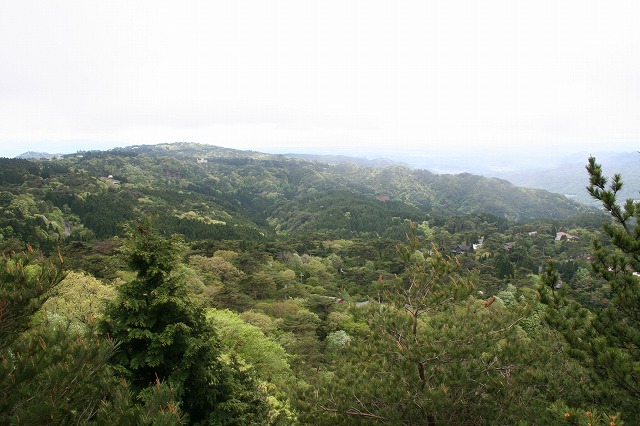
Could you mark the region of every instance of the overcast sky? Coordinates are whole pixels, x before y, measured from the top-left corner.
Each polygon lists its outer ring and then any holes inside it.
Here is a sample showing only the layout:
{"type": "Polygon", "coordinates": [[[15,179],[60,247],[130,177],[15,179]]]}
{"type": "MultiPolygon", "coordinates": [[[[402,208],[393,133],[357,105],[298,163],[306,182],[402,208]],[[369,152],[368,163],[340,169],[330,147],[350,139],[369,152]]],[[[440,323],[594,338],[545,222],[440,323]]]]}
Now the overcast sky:
{"type": "Polygon", "coordinates": [[[507,147],[558,152],[595,149],[636,150],[640,145],[640,1],[537,0],[427,1],[323,0],[259,1],[21,1],[3,1],[0,7],[0,156],[14,156],[28,150],[59,152],[178,141],[191,141],[241,149],[334,152],[375,156],[385,152],[437,152],[445,150],[502,150],[507,147]]]}

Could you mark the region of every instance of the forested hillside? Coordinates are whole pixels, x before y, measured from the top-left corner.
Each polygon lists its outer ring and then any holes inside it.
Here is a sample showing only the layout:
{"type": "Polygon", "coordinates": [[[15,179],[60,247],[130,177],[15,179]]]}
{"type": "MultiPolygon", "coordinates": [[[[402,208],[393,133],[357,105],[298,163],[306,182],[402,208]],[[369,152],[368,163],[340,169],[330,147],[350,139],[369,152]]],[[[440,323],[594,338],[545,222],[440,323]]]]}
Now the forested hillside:
{"type": "Polygon", "coordinates": [[[437,175],[396,165],[372,168],[346,163],[331,164],[194,144],[178,143],[84,152],[49,160],[0,159],[0,424],[197,424],[272,425],[399,424],[410,425],[581,424],[638,424],[638,407],[638,262],[637,223],[640,207],[631,202],[621,207],[617,180],[607,181],[595,159],[584,174],[585,186],[613,217],[546,191],[519,188],[505,181],[469,175],[437,175]]]}
{"type": "Polygon", "coordinates": [[[72,234],[105,237],[119,233],[118,225],[124,221],[150,214],[156,215],[159,225],[168,232],[178,232],[190,238],[255,238],[275,232],[329,232],[338,237],[377,235],[398,238],[404,234],[391,221],[439,219],[475,213],[488,214],[507,219],[524,221],[536,218],[564,219],[583,211],[582,207],[558,195],[515,187],[505,181],[470,175],[435,175],[423,170],[413,170],[397,166],[382,168],[367,168],[344,163],[333,166],[263,154],[185,143],[132,147],[104,152],[87,152],[58,159],[37,161],[3,159],[0,178],[3,189],[3,214],[0,223],[5,235],[15,235],[26,241],[57,242],[72,234]]]}

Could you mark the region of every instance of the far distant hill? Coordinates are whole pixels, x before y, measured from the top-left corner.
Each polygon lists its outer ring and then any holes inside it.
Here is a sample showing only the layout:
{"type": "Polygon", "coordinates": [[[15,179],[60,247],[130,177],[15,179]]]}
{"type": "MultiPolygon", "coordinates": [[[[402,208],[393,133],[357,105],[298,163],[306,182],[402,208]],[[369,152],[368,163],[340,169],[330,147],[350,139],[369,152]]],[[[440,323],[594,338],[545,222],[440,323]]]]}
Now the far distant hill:
{"type": "MultiPolygon", "coordinates": [[[[515,171],[495,171],[492,175],[509,181],[518,186],[541,189],[556,193],[563,194],[568,197],[587,204],[597,204],[590,197],[586,189],[589,183],[587,173],[585,169],[588,160],[589,154],[576,154],[563,163],[552,167],[542,168],[523,169],[515,171]]],[[[597,162],[602,165],[604,173],[609,177],[616,173],[621,173],[624,184],[620,199],[640,199],[640,176],[638,172],[640,164],[640,153],[636,152],[629,153],[594,153],[597,162]]]]}
{"type": "Polygon", "coordinates": [[[391,166],[399,166],[397,165],[408,167],[406,163],[399,162],[384,158],[369,159],[365,158],[341,155],[304,154],[290,153],[282,154],[287,157],[301,159],[307,161],[319,162],[333,165],[345,163],[348,163],[365,167],[380,168],[391,166]]]}
{"type": "Polygon", "coordinates": [[[44,152],[30,151],[28,151],[17,156],[14,158],[23,159],[49,159],[59,157],[60,157],[64,154],[52,154],[44,152]]]}

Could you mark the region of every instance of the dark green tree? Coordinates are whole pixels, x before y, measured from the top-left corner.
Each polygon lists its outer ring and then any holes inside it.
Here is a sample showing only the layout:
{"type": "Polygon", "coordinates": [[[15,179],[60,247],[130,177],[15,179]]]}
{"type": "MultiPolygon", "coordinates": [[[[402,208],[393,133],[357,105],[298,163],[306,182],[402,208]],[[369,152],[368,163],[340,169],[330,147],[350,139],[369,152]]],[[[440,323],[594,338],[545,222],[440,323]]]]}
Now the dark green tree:
{"type": "Polygon", "coordinates": [[[112,340],[99,338],[92,320],[82,327],[61,316],[50,318],[40,309],[63,277],[61,257],[45,258],[28,247],[28,251],[0,258],[0,424],[156,424],[175,425],[181,423],[181,415],[172,398],[169,386],[159,384],[138,404],[133,404],[128,384],[115,376],[107,363],[118,347],[112,340]]]}
{"type": "Polygon", "coordinates": [[[499,278],[506,278],[514,276],[514,265],[504,254],[500,253],[495,257],[494,264],[495,275],[499,278]]]}
{"type": "Polygon", "coordinates": [[[129,224],[125,229],[126,237],[122,249],[130,266],[137,274],[136,278],[119,286],[117,298],[106,308],[103,331],[120,343],[120,351],[113,357],[113,363],[122,374],[130,380],[135,390],[143,396],[156,381],[167,382],[176,388],[181,410],[189,415],[189,421],[193,424],[247,424],[255,421],[265,408],[258,391],[251,395],[246,389],[252,389],[253,382],[219,359],[219,343],[213,326],[206,319],[203,309],[193,303],[185,283],[176,271],[182,249],[182,240],[178,237],[164,238],[148,223],[142,226],[129,224]]]}
{"type": "Polygon", "coordinates": [[[613,221],[602,226],[610,241],[609,246],[594,240],[594,256],[593,269],[609,283],[612,296],[608,306],[597,312],[592,322],[593,330],[593,337],[589,342],[591,359],[600,377],[607,382],[624,391],[628,396],[625,412],[631,418],[640,418],[640,408],[637,403],[640,398],[640,279],[635,274],[640,268],[640,203],[627,198],[622,206],[616,196],[624,184],[621,175],[615,174],[610,181],[603,174],[601,166],[596,161],[594,157],[590,157],[586,168],[589,174],[590,184],[587,190],[593,198],[601,202],[605,210],[609,212],[613,221]]]}
{"type": "Polygon", "coordinates": [[[607,306],[590,310],[564,297],[563,292],[558,290],[558,274],[549,267],[543,278],[540,292],[542,301],[548,305],[546,320],[562,333],[571,346],[570,353],[592,372],[591,393],[594,402],[611,410],[621,410],[623,418],[628,420],[640,418],[640,407],[637,402],[640,398],[640,280],[634,273],[640,270],[640,204],[628,199],[622,206],[616,197],[623,185],[622,178],[618,173],[609,179],[603,175],[601,165],[597,163],[594,157],[590,157],[586,166],[590,184],[587,189],[592,197],[602,203],[603,208],[611,215],[612,221],[603,225],[607,237],[604,241],[594,240],[592,269],[606,281],[609,287],[610,299],[607,306]]]}

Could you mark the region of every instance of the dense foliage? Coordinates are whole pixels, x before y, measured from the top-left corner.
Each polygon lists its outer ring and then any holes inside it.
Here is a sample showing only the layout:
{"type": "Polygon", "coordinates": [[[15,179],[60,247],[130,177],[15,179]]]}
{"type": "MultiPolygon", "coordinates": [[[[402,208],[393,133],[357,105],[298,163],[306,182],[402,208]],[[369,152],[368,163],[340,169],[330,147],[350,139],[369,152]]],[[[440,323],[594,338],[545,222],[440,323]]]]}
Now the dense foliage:
{"type": "Polygon", "coordinates": [[[71,318],[39,312],[47,300],[47,295],[58,286],[63,276],[60,259],[48,259],[30,250],[0,258],[0,273],[2,288],[0,301],[0,423],[5,424],[179,424],[181,419],[170,390],[159,383],[137,402],[133,399],[127,383],[119,379],[108,363],[117,351],[117,342],[97,335],[94,321],[81,322],[71,318]]]}
{"type": "Polygon", "coordinates": [[[334,165],[191,144],[167,144],[82,153],[46,161],[2,160],[0,199],[0,423],[15,424],[380,424],[488,425],[504,424],[637,424],[638,342],[638,207],[633,201],[619,206],[620,176],[608,184],[595,160],[589,160],[590,192],[615,219],[557,195],[514,187],[505,181],[468,175],[445,176],[394,166],[368,167],[341,162],[334,165]]]}
{"type": "Polygon", "coordinates": [[[83,153],[37,162],[18,159],[2,159],[0,178],[0,234],[4,240],[11,237],[37,245],[47,250],[68,239],[104,238],[121,234],[120,223],[155,214],[158,226],[170,233],[180,233],[190,239],[258,239],[270,236],[275,232],[293,234],[324,232],[342,238],[387,236],[401,239],[400,226],[405,219],[416,221],[431,220],[474,213],[490,214],[511,220],[530,220],[535,218],[566,219],[586,209],[562,196],[543,191],[518,188],[505,181],[466,174],[456,175],[435,175],[424,170],[413,170],[397,166],[369,168],[347,163],[333,165],[314,163],[278,156],[237,151],[195,144],[163,144],[83,153]]]}
{"type": "Polygon", "coordinates": [[[145,224],[146,228],[129,226],[126,233],[127,239],[122,249],[132,270],[136,272],[136,278],[117,287],[117,295],[106,309],[103,324],[104,333],[120,343],[120,349],[111,359],[113,366],[142,394],[159,382],[167,382],[175,388],[180,402],[180,407],[187,415],[191,424],[229,423],[229,419],[243,418],[248,422],[253,422],[262,412],[258,389],[245,388],[251,385],[248,377],[242,382],[234,383],[234,371],[220,360],[217,339],[211,323],[206,320],[203,310],[190,300],[185,280],[174,274],[181,245],[177,238],[164,239],[152,228],[145,224]]]}

